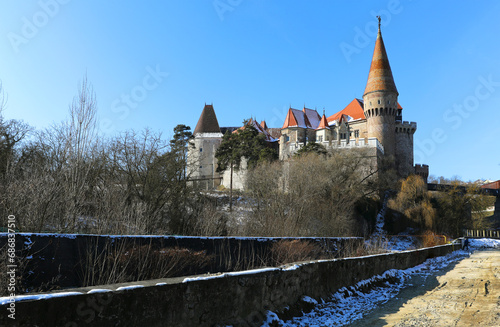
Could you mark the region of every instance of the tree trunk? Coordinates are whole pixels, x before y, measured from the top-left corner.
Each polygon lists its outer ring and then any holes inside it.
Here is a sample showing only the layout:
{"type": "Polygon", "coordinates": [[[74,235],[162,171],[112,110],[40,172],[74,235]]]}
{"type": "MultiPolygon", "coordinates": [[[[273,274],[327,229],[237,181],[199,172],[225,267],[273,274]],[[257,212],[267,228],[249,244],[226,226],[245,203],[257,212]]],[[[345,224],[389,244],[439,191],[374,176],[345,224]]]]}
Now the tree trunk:
{"type": "Polygon", "coordinates": [[[230,204],[229,209],[231,213],[232,211],[232,201],[233,181],[233,163],[231,163],[230,174],[230,204]]]}

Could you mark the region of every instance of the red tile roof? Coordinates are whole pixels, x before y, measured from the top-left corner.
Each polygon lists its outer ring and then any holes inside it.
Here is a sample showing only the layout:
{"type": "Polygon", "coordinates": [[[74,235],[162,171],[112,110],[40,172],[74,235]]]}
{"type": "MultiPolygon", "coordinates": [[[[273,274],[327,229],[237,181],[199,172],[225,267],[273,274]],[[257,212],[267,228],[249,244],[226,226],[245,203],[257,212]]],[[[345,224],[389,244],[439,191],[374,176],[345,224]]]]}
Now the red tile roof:
{"type": "Polygon", "coordinates": [[[379,91],[386,91],[398,93],[393,77],[389,62],[384,43],[382,37],[379,24],[378,34],[376,41],[370,69],[367,84],[364,92],[364,96],[365,95],[372,92],[379,91]]]}
{"type": "Polygon", "coordinates": [[[481,186],[482,188],[495,189],[500,189],[500,180],[497,181],[488,183],[489,184],[485,184],[481,186]]]}
{"type": "Polygon", "coordinates": [[[290,108],[285,119],[282,129],[292,127],[316,129],[319,124],[321,118],[316,110],[311,109],[305,108],[301,110],[290,108]]]}
{"type": "Polygon", "coordinates": [[[351,117],[354,120],[362,119],[366,119],[363,108],[363,100],[359,99],[355,99],[350,103],[342,110],[327,118],[328,123],[332,123],[334,121],[339,121],[343,114],[351,117]]]}
{"type": "Polygon", "coordinates": [[[261,121],[260,125],[263,129],[267,130],[268,128],[266,123],[264,119],[263,121],[261,121]]]}
{"type": "Polygon", "coordinates": [[[329,129],[329,127],[327,119],[324,113],[323,116],[321,118],[319,126],[315,129],[317,130],[326,129],[329,129]]]}

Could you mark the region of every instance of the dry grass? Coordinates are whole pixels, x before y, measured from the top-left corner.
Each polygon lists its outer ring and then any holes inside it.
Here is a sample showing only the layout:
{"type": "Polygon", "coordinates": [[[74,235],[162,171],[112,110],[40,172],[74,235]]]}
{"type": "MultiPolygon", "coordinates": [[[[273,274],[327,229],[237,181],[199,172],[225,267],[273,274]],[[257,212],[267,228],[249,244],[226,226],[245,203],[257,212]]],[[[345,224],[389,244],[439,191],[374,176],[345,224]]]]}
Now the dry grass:
{"type": "Polygon", "coordinates": [[[99,250],[95,244],[90,246],[82,262],[82,268],[83,286],[88,286],[109,284],[144,280],[164,278],[180,276],[192,274],[198,270],[209,266],[213,261],[213,256],[206,254],[206,251],[194,251],[184,248],[175,247],[171,248],[153,249],[151,244],[136,246],[127,244],[124,242],[118,242],[118,244],[107,242],[103,249],[99,250]]]}
{"type": "Polygon", "coordinates": [[[281,240],[272,245],[271,250],[271,258],[273,265],[277,266],[289,263],[318,259],[324,257],[324,252],[319,246],[312,243],[308,241],[294,240],[281,240]]]}
{"type": "Polygon", "coordinates": [[[427,231],[423,234],[422,239],[422,246],[425,247],[431,247],[439,245],[443,245],[446,244],[446,237],[442,235],[438,235],[431,231],[427,231]]]}

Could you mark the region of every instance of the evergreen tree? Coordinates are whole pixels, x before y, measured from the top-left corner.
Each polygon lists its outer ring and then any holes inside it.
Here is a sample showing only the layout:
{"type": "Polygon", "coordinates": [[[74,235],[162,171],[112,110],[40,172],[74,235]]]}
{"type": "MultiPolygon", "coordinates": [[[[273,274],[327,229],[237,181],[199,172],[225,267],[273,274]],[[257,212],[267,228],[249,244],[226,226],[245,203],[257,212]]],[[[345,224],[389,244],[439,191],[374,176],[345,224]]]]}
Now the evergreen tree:
{"type": "Polygon", "coordinates": [[[218,163],[217,172],[222,172],[229,168],[230,170],[230,212],[232,209],[232,184],[233,170],[240,168],[242,158],[247,159],[248,168],[254,168],[259,162],[272,161],[278,158],[276,150],[270,147],[263,134],[261,133],[253,126],[248,121],[244,121],[244,127],[233,133],[226,132],[220,145],[215,154],[218,163]]]}
{"type": "Polygon", "coordinates": [[[221,144],[217,150],[215,156],[217,158],[218,162],[217,172],[222,172],[228,168],[239,169],[242,158],[246,158],[249,168],[253,168],[260,162],[276,160],[278,156],[276,150],[270,147],[263,134],[261,133],[247,121],[244,121],[244,127],[233,133],[227,132],[224,136],[221,144]]]}
{"type": "Polygon", "coordinates": [[[314,153],[325,156],[327,155],[327,151],[325,147],[321,144],[314,142],[309,142],[303,147],[298,150],[295,154],[295,156],[299,157],[305,154],[314,153]]]}
{"type": "Polygon", "coordinates": [[[190,127],[182,124],[178,124],[174,129],[174,134],[170,142],[170,156],[172,157],[172,161],[179,167],[179,172],[178,179],[186,180],[187,162],[187,155],[189,146],[193,144],[190,143],[193,137],[190,127]]]}

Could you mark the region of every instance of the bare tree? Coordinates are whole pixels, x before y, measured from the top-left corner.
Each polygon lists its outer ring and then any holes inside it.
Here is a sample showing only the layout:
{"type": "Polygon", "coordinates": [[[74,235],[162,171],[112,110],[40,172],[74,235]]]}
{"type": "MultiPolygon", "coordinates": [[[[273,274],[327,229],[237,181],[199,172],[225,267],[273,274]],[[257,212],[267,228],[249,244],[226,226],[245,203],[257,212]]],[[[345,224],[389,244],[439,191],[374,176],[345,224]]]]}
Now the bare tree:
{"type": "Polygon", "coordinates": [[[376,167],[371,165],[372,160],[369,153],[363,150],[356,150],[346,151],[342,150],[329,153],[327,157],[313,153],[300,156],[284,164],[278,163],[260,165],[251,172],[248,181],[248,186],[251,196],[256,199],[257,206],[249,226],[249,233],[270,236],[339,236],[359,234],[354,217],[354,208],[357,201],[368,196],[377,196],[374,188],[376,176],[376,167]]]}

